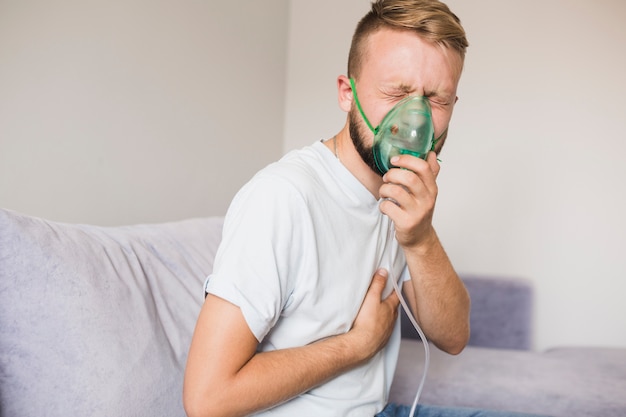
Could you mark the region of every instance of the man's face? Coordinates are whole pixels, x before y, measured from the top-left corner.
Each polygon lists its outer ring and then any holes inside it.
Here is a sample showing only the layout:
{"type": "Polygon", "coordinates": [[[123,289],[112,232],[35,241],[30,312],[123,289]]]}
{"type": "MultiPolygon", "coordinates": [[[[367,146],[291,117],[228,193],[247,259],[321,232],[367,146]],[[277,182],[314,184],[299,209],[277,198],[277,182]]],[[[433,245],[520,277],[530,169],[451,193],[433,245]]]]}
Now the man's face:
{"type": "MultiPolygon", "coordinates": [[[[384,117],[397,102],[410,95],[426,96],[430,101],[435,132],[435,138],[439,138],[447,129],[456,99],[457,86],[461,75],[462,63],[460,55],[439,45],[435,45],[423,40],[417,34],[407,31],[382,29],[370,36],[360,75],[354,82],[363,111],[374,127],[378,126],[384,117]]],[[[366,125],[353,100],[352,107],[349,113],[350,134],[354,144],[362,159],[373,171],[377,172],[372,154],[373,134],[366,125]]],[[[445,140],[445,133],[435,147],[435,151],[439,153],[445,140]]]]}

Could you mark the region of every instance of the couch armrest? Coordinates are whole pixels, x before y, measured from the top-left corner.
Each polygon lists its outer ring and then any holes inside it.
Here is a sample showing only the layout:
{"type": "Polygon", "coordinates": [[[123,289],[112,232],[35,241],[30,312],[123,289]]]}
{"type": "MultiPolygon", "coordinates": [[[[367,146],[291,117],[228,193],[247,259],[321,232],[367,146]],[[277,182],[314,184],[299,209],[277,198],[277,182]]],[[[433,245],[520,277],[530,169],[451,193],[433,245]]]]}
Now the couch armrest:
{"type": "MultiPolygon", "coordinates": [[[[532,287],[529,280],[506,277],[483,277],[468,275],[461,276],[467,288],[472,301],[470,320],[471,334],[469,345],[483,347],[527,350],[531,348],[532,342],[532,319],[533,297],[532,287]]],[[[406,338],[420,338],[406,315],[402,311],[402,335],[406,338]]]]}

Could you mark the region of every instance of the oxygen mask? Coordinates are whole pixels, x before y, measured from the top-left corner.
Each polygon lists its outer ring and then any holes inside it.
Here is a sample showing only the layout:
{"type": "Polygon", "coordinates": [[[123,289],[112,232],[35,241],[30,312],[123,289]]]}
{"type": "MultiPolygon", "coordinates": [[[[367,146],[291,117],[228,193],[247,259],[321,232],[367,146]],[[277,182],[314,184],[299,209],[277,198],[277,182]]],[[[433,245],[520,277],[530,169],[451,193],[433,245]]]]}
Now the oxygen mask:
{"type": "Polygon", "coordinates": [[[374,138],[373,147],[373,152],[376,164],[380,172],[384,174],[391,168],[390,159],[395,156],[403,154],[410,154],[424,160],[433,146],[434,131],[429,101],[425,98],[420,96],[410,96],[397,103],[383,119],[374,138]]]}
{"type": "Polygon", "coordinates": [[[432,114],[429,100],[422,96],[408,96],[396,104],[385,116],[379,125],[375,128],[371,126],[360,105],[352,78],[351,81],[353,93],[358,109],[367,125],[374,134],[372,150],[376,165],[382,176],[392,167],[390,159],[396,155],[409,154],[424,159],[434,147],[434,128],[432,120],[432,114]]]}

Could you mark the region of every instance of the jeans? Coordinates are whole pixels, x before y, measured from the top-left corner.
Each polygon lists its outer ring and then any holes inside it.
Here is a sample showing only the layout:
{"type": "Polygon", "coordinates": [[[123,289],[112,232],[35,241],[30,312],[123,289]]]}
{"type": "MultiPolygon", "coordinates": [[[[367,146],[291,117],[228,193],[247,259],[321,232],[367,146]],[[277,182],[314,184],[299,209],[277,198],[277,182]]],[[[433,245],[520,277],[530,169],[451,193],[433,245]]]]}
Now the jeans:
{"type": "MultiPolygon", "coordinates": [[[[418,404],[415,413],[413,417],[532,417],[528,414],[510,412],[483,410],[467,408],[440,407],[434,406],[422,405],[418,404]]],[[[388,404],[384,409],[374,417],[409,417],[411,407],[402,405],[388,404]]]]}

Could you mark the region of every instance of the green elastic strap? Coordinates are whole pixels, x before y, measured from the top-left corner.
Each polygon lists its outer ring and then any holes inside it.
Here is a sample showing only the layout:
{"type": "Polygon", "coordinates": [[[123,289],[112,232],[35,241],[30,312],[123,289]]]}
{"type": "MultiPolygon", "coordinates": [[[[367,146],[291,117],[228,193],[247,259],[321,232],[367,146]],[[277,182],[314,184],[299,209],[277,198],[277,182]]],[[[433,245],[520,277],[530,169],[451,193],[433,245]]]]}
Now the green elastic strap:
{"type": "Polygon", "coordinates": [[[360,104],[356,90],[355,83],[353,78],[350,78],[350,83],[352,90],[354,99],[358,109],[362,117],[371,131],[376,135],[377,134],[379,130],[379,126],[375,128],[373,127],[364,113],[364,112],[360,104]]]}
{"type": "MultiPolygon", "coordinates": [[[[439,140],[447,133],[448,129],[448,127],[446,127],[446,128],[439,137],[435,138],[434,139],[431,147],[431,151],[435,151],[435,147],[439,140]]],[[[442,162],[442,160],[438,158],[437,159],[438,162],[442,162]]]]}

